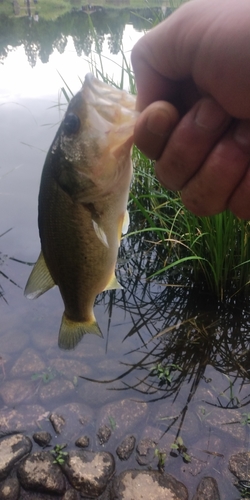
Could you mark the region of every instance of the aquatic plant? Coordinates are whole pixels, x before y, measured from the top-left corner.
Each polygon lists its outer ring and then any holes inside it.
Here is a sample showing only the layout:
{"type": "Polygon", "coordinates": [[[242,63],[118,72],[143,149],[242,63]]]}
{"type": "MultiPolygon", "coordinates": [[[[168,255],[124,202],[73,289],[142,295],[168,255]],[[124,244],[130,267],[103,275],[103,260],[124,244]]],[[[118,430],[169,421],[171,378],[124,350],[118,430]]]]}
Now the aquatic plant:
{"type": "Polygon", "coordinates": [[[53,449],[50,452],[54,457],[55,458],[53,462],[54,463],[60,465],[64,464],[66,459],[68,456],[68,452],[63,451],[63,449],[65,449],[67,445],[68,444],[64,444],[60,445],[55,445],[53,449]]]}
{"type": "Polygon", "coordinates": [[[171,450],[176,450],[182,457],[185,462],[189,462],[191,461],[191,457],[190,456],[187,452],[187,448],[184,444],[183,439],[179,436],[178,436],[175,441],[175,442],[171,444],[171,450]]]}

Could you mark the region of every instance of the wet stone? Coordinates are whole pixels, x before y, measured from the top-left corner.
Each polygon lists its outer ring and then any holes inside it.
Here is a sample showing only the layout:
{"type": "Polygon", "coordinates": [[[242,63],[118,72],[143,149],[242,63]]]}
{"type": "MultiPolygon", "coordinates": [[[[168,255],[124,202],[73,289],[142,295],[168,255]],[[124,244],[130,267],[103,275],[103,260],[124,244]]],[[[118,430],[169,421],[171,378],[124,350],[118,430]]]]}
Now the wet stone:
{"type": "Polygon", "coordinates": [[[6,334],[1,336],[1,353],[12,353],[16,352],[23,351],[29,340],[29,336],[25,333],[23,333],[19,331],[18,336],[18,341],[17,343],[16,332],[15,330],[14,333],[9,332],[6,334]]]}
{"type": "Polygon", "coordinates": [[[81,448],[85,448],[89,446],[89,443],[90,441],[88,436],[85,435],[80,437],[76,440],[75,444],[76,446],[81,448]]]}
{"type": "Polygon", "coordinates": [[[45,404],[53,402],[57,400],[60,400],[68,397],[75,392],[75,386],[71,381],[60,378],[61,379],[55,379],[41,387],[39,395],[42,403],[45,404]]]}
{"type": "Polygon", "coordinates": [[[14,434],[14,435],[4,438],[0,441],[0,481],[6,478],[11,470],[14,464],[31,451],[32,447],[31,440],[27,437],[21,434],[14,434]]]}
{"type": "Polygon", "coordinates": [[[64,495],[63,494],[62,500],[80,500],[80,496],[78,492],[75,490],[71,488],[72,489],[67,490],[64,495]]]}
{"type": "Polygon", "coordinates": [[[49,432],[41,431],[33,434],[33,439],[39,446],[44,447],[48,446],[52,438],[51,434],[49,432]]]}
{"type": "Polygon", "coordinates": [[[18,407],[18,410],[12,409],[6,409],[0,410],[0,426],[1,432],[20,431],[24,431],[28,432],[38,428],[38,426],[45,422],[47,420],[49,413],[42,406],[38,405],[23,405],[18,407]]]}
{"type": "Polygon", "coordinates": [[[2,398],[4,403],[8,406],[10,406],[30,400],[35,394],[35,386],[32,381],[22,380],[17,379],[15,380],[7,381],[1,384],[0,391],[0,395],[2,398]]]}
{"type": "Polygon", "coordinates": [[[102,494],[114,472],[115,468],[115,463],[112,454],[105,452],[77,451],[70,451],[66,463],[61,466],[70,483],[76,490],[80,492],[81,496],[86,497],[96,498],[102,494]]]}
{"type": "Polygon", "coordinates": [[[57,414],[58,413],[52,413],[49,418],[50,421],[54,429],[57,434],[61,434],[62,430],[65,425],[65,420],[62,416],[57,414]]]}
{"type": "Polygon", "coordinates": [[[220,500],[220,496],[217,483],[215,479],[211,477],[204,477],[200,482],[197,488],[196,494],[194,495],[193,500],[220,500]]]}
{"type": "Polygon", "coordinates": [[[33,349],[29,348],[24,350],[12,368],[10,373],[12,377],[20,377],[31,376],[39,372],[44,370],[46,367],[45,363],[42,360],[33,349]]]}
{"type": "Polygon", "coordinates": [[[133,401],[129,399],[125,399],[123,400],[108,404],[101,408],[100,413],[99,422],[98,428],[105,425],[110,426],[111,421],[113,425],[112,432],[116,438],[121,438],[128,433],[133,429],[140,423],[145,420],[147,412],[147,403],[137,401],[133,401]]]}
{"type": "Polygon", "coordinates": [[[157,471],[148,471],[128,470],[123,472],[117,477],[114,480],[111,487],[111,499],[114,500],[171,500],[188,500],[188,493],[186,487],[169,474],[163,474],[157,471]]]}
{"type": "Polygon", "coordinates": [[[62,434],[64,439],[68,441],[74,440],[75,442],[76,437],[83,433],[83,428],[89,425],[92,427],[94,417],[93,412],[87,405],[78,403],[67,403],[69,404],[62,405],[56,408],[53,412],[52,417],[50,419],[56,432],[62,434]],[[56,423],[56,416],[61,417],[58,420],[58,426],[56,423]],[[60,419],[62,419],[62,426],[60,423],[60,419]]]}
{"type": "Polygon", "coordinates": [[[250,481],[250,470],[249,466],[250,460],[250,452],[239,452],[239,453],[232,455],[229,460],[229,465],[228,465],[230,472],[231,472],[236,476],[238,480],[245,481],[250,481]]]}
{"type": "Polygon", "coordinates": [[[45,493],[56,494],[63,494],[65,491],[65,479],[59,466],[53,463],[54,459],[50,452],[37,452],[32,454],[20,464],[17,471],[19,480],[24,489],[38,491],[45,493]]]}
{"type": "Polygon", "coordinates": [[[107,443],[110,438],[111,434],[111,430],[107,425],[103,425],[105,426],[102,426],[98,429],[97,434],[98,439],[101,445],[107,443]]]}
{"type": "Polygon", "coordinates": [[[155,454],[154,456],[156,446],[156,442],[149,438],[143,438],[138,444],[136,450],[137,452],[136,459],[140,466],[141,465],[147,465],[153,461],[155,454]]]}
{"type": "Polygon", "coordinates": [[[134,449],[136,440],[134,436],[132,435],[130,435],[126,437],[125,438],[119,446],[117,447],[116,452],[120,460],[128,460],[132,453],[134,449]]]}
{"type": "Polygon", "coordinates": [[[5,481],[1,482],[0,487],[0,499],[3,500],[18,500],[19,498],[20,486],[19,481],[15,478],[7,478],[5,481]]]}

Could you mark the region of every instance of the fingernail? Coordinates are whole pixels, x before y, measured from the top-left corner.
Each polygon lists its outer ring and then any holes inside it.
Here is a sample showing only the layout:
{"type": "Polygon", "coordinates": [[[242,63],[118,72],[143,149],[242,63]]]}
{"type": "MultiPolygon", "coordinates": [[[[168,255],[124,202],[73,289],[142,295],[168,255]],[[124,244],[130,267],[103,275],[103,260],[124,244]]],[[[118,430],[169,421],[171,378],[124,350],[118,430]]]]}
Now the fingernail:
{"type": "Polygon", "coordinates": [[[164,110],[159,108],[151,111],[147,120],[147,128],[150,133],[152,133],[157,136],[162,136],[162,137],[166,136],[170,133],[171,127],[171,120],[168,113],[164,110]]]}
{"type": "Polygon", "coordinates": [[[228,118],[228,115],[219,104],[216,103],[213,99],[209,98],[204,98],[201,102],[196,114],[195,119],[196,124],[201,127],[209,131],[214,132],[218,130],[228,118]]]}
{"type": "Polygon", "coordinates": [[[234,134],[234,138],[238,145],[244,148],[248,148],[249,150],[250,142],[250,122],[248,121],[241,121],[236,127],[234,134]]]}

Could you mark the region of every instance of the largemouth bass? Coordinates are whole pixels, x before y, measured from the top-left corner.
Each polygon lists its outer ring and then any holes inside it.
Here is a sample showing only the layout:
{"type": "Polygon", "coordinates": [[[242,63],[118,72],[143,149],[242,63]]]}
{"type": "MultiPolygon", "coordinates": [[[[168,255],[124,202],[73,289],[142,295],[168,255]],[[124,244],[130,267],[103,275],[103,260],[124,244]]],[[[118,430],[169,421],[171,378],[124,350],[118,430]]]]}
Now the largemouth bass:
{"type": "Polygon", "coordinates": [[[93,308],[96,296],[104,290],[121,288],[115,276],[115,266],[122,233],[126,233],[129,221],[127,209],[128,196],[132,173],[130,153],[133,139],[133,132],[137,114],[135,110],[135,98],[124,91],[119,90],[99,81],[93,75],[88,74],[81,89],[70,102],[64,118],[47,155],[42,173],[38,204],[38,222],[41,245],[41,252],[28,280],[24,293],[29,298],[36,298],[57,284],[64,302],[65,309],[61,324],[58,343],[61,348],[70,349],[75,347],[85,333],[92,333],[102,335],[94,315],[93,308]]]}

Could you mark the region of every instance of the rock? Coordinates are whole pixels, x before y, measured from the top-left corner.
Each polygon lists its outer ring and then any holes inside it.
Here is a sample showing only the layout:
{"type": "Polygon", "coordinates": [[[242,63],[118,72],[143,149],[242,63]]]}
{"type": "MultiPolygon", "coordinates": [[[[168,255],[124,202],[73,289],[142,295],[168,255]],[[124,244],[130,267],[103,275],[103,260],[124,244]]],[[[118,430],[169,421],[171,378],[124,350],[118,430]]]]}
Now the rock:
{"type": "Polygon", "coordinates": [[[84,435],[84,436],[79,437],[76,441],[75,444],[76,446],[81,448],[85,448],[89,446],[89,437],[84,435]]]}
{"type": "Polygon", "coordinates": [[[53,368],[54,369],[66,378],[71,380],[75,377],[77,377],[83,375],[89,375],[91,371],[91,370],[87,364],[84,364],[79,361],[72,359],[67,359],[58,358],[54,359],[51,359],[50,364],[53,368]]]}
{"type": "MultiPolygon", "coordinates": [[[[245,426],[241,424],[242,417],[242,413],[238,410],[225,408],[214,408],[211,412],[206,415],[205,419],[207,426],[211,427],[217,430],[216,433],[224,433],[225,439],[222,438],[224,443],[227,442],[227,435],[234,439],[245,443],[246,433],[245,426]]],[[[199,406],[196,413],[199,414],[199,406]]]]}
{"type": "Polygon", "coordinates": [[[41,431],[33,434],[33,439],[39,446],[44,447],[48,446],[52,438],[51,434],[49,432],[41,431]]]}
{"type": "Polygon", "coordinates": [[[239,453],[232,455],[229,460],[229,470],[236,476],[238,480],[244,481],[250,481],[250,471],[249,466],[250,456],[250,452],[239,452],[239,453]]]}
{"type": "Polygon", "coordinates": [[[97,432],[97,436],[101,445],[106,443],[110,439],[111,433],[111,428],[106,425],[104,425],[99,428],[97,432]]]}
{"type": "Polygon", "coordinates": [[[46,367],[45,363],[41,359],[33,349],[27,347],[22,353],[12,368],[10,373],[13,378],[20,377],[31,376],[39,372],[44,370],[46,367]]]}
{"type": "Polygon", "coordinates": [[[80,500],[80,496],[78,492],[75,490],[71,488],[72,489],[67,490],[64,495],[63,494],[62,500],[80,500]]]}
{"type": "Polygon", "coordinates": [[[11,470],[14,464],[31,451],[32,447],[31,440],[27,437],[26,437],[21,434],[14,434],[14,435],[4,438],[0,442],[0,481],[6,478],[11,470]]]}
{"type": "Polygon", "coordinates": [[[55,379],[46,384],[42,386],[39,393],[41,402],[46,404],[67,398],[75,392],[75,386],[71,381],[61,378],[59,379],[55,379]]]}
{"type": "Polygon", "coordinates": [[[155,455],[154,455],[156,447],[156,442],[149,438],[145,438],[139,441],[136,449],[137,453],[136,459],[140,466],[141,465],[146,465],[150,464],[153,460],[155,455]]]}
{"type": "Polygon", "coordinates": [[[65,420],[62,416],[57,414],[58,413],[52,413],[49,418],[49,419],[51,422],[54,429],[57,434],[61,434],[62,430],[65,425],[65,420]]]}
{"type": "Polygon", "coordinates": [[[49,414],[42,406],[38,405],[23,405],[18,407],[18,410],[12,409],[6,409],[0,410],[0,427],[1,431],[5,432],[14,431],[23,431],[27,432],[32,430],[37,429],[40,423],[44,423],[47,419],[49,414]]]}
{"type": "Polygon", "coordinates": [[[3,500],[18,500],[19,498],[20,486],[19,481],[15,478],[7,478],[5,481],[1,482],[0,487],[0,499],[3,500]]]}
{"type": "Polygon", "coordinates": [[[125,399],[108,404],[101,408],[100,412],[100,416],[98,420],[98,428],[105,425],[110,426],[113,422],[112,434],[117,438],[121,438],[129,432],[136,427],[136,425],[144,421],[147,413],[147,403],[143,402],[135,401],[129,399],[125,399]]]}
{"type": "Polygon", "coordinates": [[[92,429],[92,426],[94,417],[93,414],[93,410],[88,407],[87,405],[78,403],[68,403],[68,404],[60,406],[55,409],[53,413],[53,419],[50,418],[51,422],[54,421],[53,425],[57,433],[63,434],[64,439],[69,442],[73,438],[75,442],[75,437],[83,433],[83,427],[90,425],[92,429]],[[55,416],[60,416],[60,419],[62,419],[62,424],[61,427],[58,420],[58,425],[54,426],[55,420],[55,416]]]}
{"type": "Polygon", "coordinates": [[[132,453],[134,449],[136,440],[134,436],[133,435],[129,435],[123,440],[121,444],[117,447],[116,452],[120,460],[128,460],[132,453]]]}
{"type": "Polygon", "coordinates": [[[196,494],[193,496],[193,500],[220,500],[220,497],[217,483],[215,479],[211,477],[204,477],[200,482],[197,488],[196,494]]]}
{"type": "Polygon", "coordinates": [[[4,403],[8,406],[13,406],[23,402],[29,400],[34,396],[35,392],[35,387],[34,382],[30,381],[15,379],[16,380],[7,381],[1,384],[0,391],[0,395],[2,398],[4,403]]]}
{"type": "Polygon", "coordinates": [[[157,471],[148,471],[128,470],[123,472],[113,480],[111,488],[111,500],[171,500],[188,500],[188,493],[186,487],[169,474],[163,474],[157,471]]]}
{"type": "Polygon", "coordinates": [[[96,498],[104,492],[108,482],[113,474],[115,469],[115,463],[112,454],[105,452],[77,451],[70,451],[66,463],[61,466],[70,483],[75,489],[79,491],[82,496],[87,497],[96,498]]]}
{"type": "Polygon", "coordinates": [[[54,459],[51,453],[42,451],[44,452],[37,452],[30,455],[19,466],[17,472],[19,480],[24,489],[38,491],[51,494],[63,494],[65,491],[65,479],[59,466],[53,463],[54,459]]]}

